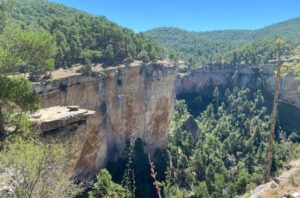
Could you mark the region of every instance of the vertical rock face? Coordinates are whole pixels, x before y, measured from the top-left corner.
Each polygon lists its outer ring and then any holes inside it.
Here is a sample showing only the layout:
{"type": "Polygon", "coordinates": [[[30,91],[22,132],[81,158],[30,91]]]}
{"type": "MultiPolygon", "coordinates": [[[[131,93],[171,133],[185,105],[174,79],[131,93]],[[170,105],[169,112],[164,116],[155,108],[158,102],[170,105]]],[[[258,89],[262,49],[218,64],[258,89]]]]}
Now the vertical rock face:
{"type": "MultiPolygon", "coordinates": [[[[274,73],[275,69],[275,65],[267,64],[262,66],[252,67],[248,65],[213,65],[203,66],[202,68],[196,69],[186,74],[179,75],[176,81],[176,94],[178,95],[190,93],[201,93],[209,86],[215,87],[216,86],[224,86],[237,85],[243,87],[253,85],[258,82],[257,81],[259,77],[266,83],[266,87],[270,93],[274,91],[275,85],[274,73]]],[[[288,103],[300,108],[300,95],[298,90],[300,83],[300,81],[295,79],[295,77],[293,74],[289,74],[284,76],[282,82],[280,96],[281,100],[288,103]]]]}
{"type": "Polygon", "coordinates": [[[47,85],[38,85],[34,88],[40,95],[41,104],[43,108],[59,105],[77,105],[83,108],[96,111],[96,115],[89,119],[87,134],[84,141],[85,141],[77,167],[78,172],[83,173],[92,173],[104,166],[108,159],[118,155],[118,153],[124,148],[126,139],[134,139],[138,137],[142,138],[146,144],[146,150],[151,153],[155,148],[162,147],[166,144],[170,118],[175,102],[175,81],[177,74],[177,69],[174,67],[164,67],[163,65],[154,64],[129,67],[120,67],[104,69],[103,71],[93,76],[75,76],[64,79],[57,80],[47,85]]]}

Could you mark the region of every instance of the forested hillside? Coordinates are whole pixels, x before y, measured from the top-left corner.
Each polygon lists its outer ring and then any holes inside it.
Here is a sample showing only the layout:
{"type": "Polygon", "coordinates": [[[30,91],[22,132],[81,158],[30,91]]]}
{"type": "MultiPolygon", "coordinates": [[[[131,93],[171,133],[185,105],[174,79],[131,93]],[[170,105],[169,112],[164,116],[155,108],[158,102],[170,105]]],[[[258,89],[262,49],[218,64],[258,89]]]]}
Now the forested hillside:
{"type": "MultiPolygon", "coordinates": [[[[147,155],[144,152],[144,143],[138,138],[133,145],[128,141],[126,148],[120,158],[109,163],[107,167],[109,173],[105,170],[99,173],[95,184],[90,193],[90,197],[97,197],[105,195],[119,197],[164,197],[221,198],[228,198],[243,194],[261,184],[264,168],[267,149],[268,128],[271,121],[262,92],[258,87],[240,89],[236,87],[222,91],[215,87],[212,95],[212,100],[207,101],[206,109],[194,118],[190,113],[184,100],[177,101],[171,123],[170,134],[167,149],[157,149],[153,157],[147,159],[147,155]],[[98,187],[106,183],[107,192],[98,187]],[[155,166],[150,162],[154,162],[155,166]]],[[[271,173],[273,177],[283,170],[286,161],[299,157],[299,146],[296,133],[290,134],[279,126],[276,132],[274,150],[274,156],[271,173]]],[[[200,105],[200,98],[195,105],[200,105]]]]}
{"type": "Polygon", "coordinates": [[[265,27],[261,29],[253,30],[227,30],[203,32],[192,32],[174,28],[168,28],[166,27],[154,29],[146,32],[146,34],[158,40],[171,51],[178,56],[178,58],[185,60],[189,66],[198,66],[202,64],[213,63],[217,62],[221,63],[225,62],[230,63],[244,63],[255,64],[267,61],[274,58],[274,48],[275,50],[274,42],[277,37],[283,37],[291,43],[289,44],[293,47],[300,42],[300,18],[296,18],[291,20],[265,27]]]}
{"type": "Polygon", "coordinates": [[[274,37],[283,36],[287,39],[293,42],[298,43],[300,42],[300,31],[299,33],[300,25],[300,18],[296,18],[278,23],[264,27],[260,29],[254,30],[227,30],[213,31],[203,32],[199,33],[202,34],[212,39],[220,40],[224,40],[231,41],[229,40],[248,41],[252,41],[255,39],[260,39],[268,37],[274,37]]]}
{"type": "Polygon", "coordinates": [[[121,27],[101,16],[94,16],[85,12],[70,8],[57,4],[41,1],[27,1],[17,0],[14,8],[11,12],[9,21],[11,25],[16,24],[24,29],[38,29],[42,28],[49,32],[55,37],[57,46],[57,53],[55,59],[55,67],[67,67],[77,63],[100,63],[115,64],[135,58],[142,59],[146,61],[162,57],[165,53],[163,48],[156,42],[141,34],[137,34],[129,29],[121,27]]]}
{"type": "MultiPolygon", "coordinates": [[[[286,167],[288,161],[300,158],[299,109],[281,100],[282,95],[293,95],[286,101],[299,102],[298,85],[293,84],[287,90],[284,81],[300,79],[300,63],[286,61],[286,57],[296,53],[300,54],[300,18],[280,23],[257,30],[234,30],[203,32],[191,32],[175,28],[159,28],[143,33],[136,33],[129,29],[120,26],[100,16],[96,16],[44,0],[0,0],[0,197],[31,197],[126,198],[229,198],[243,196],[257,186],[277,177],[286,167]],[[223,79],[206,78],[214,67],[204,67],[205,72],[193,86],[194,77],[182,82],[194,92],[175,93],[178,85],[178,68],[156,64],[154,60],[167,58],[174,61],[185,60],[189,69],[208,63],[246,63],[251,65],[267,62],[271,59],[278,58],[274,82],[274,95],[272,85],[262,80],[271,77],[262,78],[257,68],[253,68],[253,72],[239,72],[242,68],[238,65],[234,71],[229,71],[229,77],[219,70],[209,74],[223,79]],[[69,67],[78,63],[83,63],[81,75],[56,79],[49,75],[54,68],[69,67]],[[100,68],[99,73],[91,72],[92,63],[101,63],[104,67],[130,62],[136,59],[149,63],[134,67],[100,68]],[[201,86],[201,94],[196,92],[197,85],[201,86]],[[289,79],[288,72],[293,72],[293,79],[289,79]],[[40,82],[32,83],[29,79],[36,79],[40,82]],[[253,80],[245,81],[244,76],[253,80]],[[278,35],[287,39],[277,39],[278,35]]],[[[291,176],[291,184],[298,185],[291,176]]],[[[225,64],[225,70],[233,65],[225,64]]]]}

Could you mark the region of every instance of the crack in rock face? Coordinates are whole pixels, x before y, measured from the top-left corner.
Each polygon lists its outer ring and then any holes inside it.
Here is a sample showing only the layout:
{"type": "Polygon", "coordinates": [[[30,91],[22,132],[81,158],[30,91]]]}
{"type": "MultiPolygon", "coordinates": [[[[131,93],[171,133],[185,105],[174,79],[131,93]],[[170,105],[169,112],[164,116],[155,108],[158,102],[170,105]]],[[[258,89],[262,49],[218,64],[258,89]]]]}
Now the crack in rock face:
{"type": "Polygon", "coordinates": [[[95,111],[95,116],[88,121],[87,132],[85,139],[83,140],[84,144],[81,154],[81,158],[78,162],[77,169],[77,173],[94,173],[101,168],[105,166],[107,162],[111,157],[119,155],[125,146],[126,140],[131,139],[142,138],[146,144],[145,150],[150,154],[157,148],[166,146],[167,139],[169,128],[169,123],[175,103],[175,82],[177,74],[177,68],[156,64],[148,65],[138,65],[130,67],[122,67],[102,69],[99,75],[89,76],[82,76],[78,75],[69,77],[66,79],[59,79],[53,80],[49,85],[37,85],[35,88],[40,95],[41,106],[44,108],[59,105],[67,105],[73,113],[79,107],[95,111]],[[65,86],[61,90],[61,84],[65,86]],[[105,78],[100,78],[100,74],[105,78]]]}

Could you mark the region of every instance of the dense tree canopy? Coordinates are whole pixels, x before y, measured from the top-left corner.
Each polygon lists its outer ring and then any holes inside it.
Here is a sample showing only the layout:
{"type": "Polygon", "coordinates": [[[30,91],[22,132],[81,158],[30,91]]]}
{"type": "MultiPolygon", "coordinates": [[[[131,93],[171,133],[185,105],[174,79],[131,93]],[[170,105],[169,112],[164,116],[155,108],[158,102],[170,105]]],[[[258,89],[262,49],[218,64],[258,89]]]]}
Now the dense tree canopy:
{"type": "MultiPolygon", "coordinates": [[[[137,139],[133,147],[128,144],[120,158],[109,163],[107,167],[112,176],[110,180],[115,182],[127,189],[131,189],[126,197],[157,197],[154,184],[158,184],[161,197],[200,197],[229,198],[241,195],[261,184],[263,175],[266,156],[268,132],[270,120],[270,115],[265,104],[265,100],[261,91],[254,87],[221,91],[217,87],[212,93],[213,98],[202,113],[195,120],[198,130],[193,132],[186,130],[186,122],[191,116],[184,101],[177,101],[171,124],[171,130],[167,150],[158,149],[153,156],[155,171],[150,171],[152,166],[143,149],[144,144],[141,139],[137,139]],[[150,178],[153,173],[156,177],[157,181],[150,178]]],[[[277,127],[276,131],[274,149],[274,157],[271,170],[273,176],[283,169],[285,162],[299,156],[299,144],[291,142],[297,139],[295,133],[289,134],[277,127]]]]}
{"type": "Polygon", "coordinates": [[[299,43],[300,18],[296,18],[291,20],[256,30],[231,30],[202,32],[192,32],[183,30],[176,28],[157,28],[146,32],[146,34],[158,40],[170,51],[186,62],[187,66],[192,67],[198,67],[204,64],[213,63],[245,63],[252,64],[265,63],[272,59],[276,58],[275,53],[275,47],[276,49],[275,41],[277,37],[283,37],[291,42],[291,47],[294,48],[295,44],[299,43]]]}
{"type": "Polygon", "coordinates": [[[0,70],[2,73],[24,72],[29,73],[32,75],[43,74],[47,71],[49,71],[54,68],[54,58],[56,50],[55,40],[53,36],[41,29],[27,30],[22,30],[18,28],[14,27],[6,28],[6,29],[2,35],[0,35],[0,70]]]}
{"type": "MultiPolygon", "coordinates": [[[[182,127],[189,114],[183,101],[180,101],[176,106],[172,124],[172,135],[170,139],[168,151],[171,158],[167,173],[166,187],[164,191],[168,197],[176,196],[178,191],[192,192],[197,197],[232,197],[236,195],[240,195],[260,184],[262,179],[266,152],[267,140],[270,117],[264,104],[264,99],[260,90],[253,92],[248,89],[238,90],[236,87],[233,91],[228,90],[224,93],[218,93],[217,88],[214,92],[215,97],[213,101],[199,117],[197,120],[199,128],[198,136],[186,131],[182,127]],[[220,96],[225,100],[220,100],[215,96],[220,96]]],[[[285,133],[278,128],[276,134],[274,150],[274,158],[272,168],[272,175],[283,167],[283,162],[294,157],[297,151],[293,152],[290,148],[298,146],[286,140],[285,133]]]]}
{"type": "Polygon", "coordinates": [[[8,15],[11,10],[11,8],[12,8],[14,4],[14,0],[0,0],[0,33],[2,33],[7,22],[8,15]]]}
{"type": "Polygon", "coordinates": [[[18,25],[23,29],[42,28],[54,36],[57,46],[57,53],[55,59],[55,67],[67,67],[77,63],[85,63],[87,60],[92,63],[101,63],[114,64],[133,59],[153,60],[158,58],[162,58],[165,54],[165,50],[156,42],[142,34],[137,34],[127,28],[123,28],[103,17],[97,16],[93,16],[87,13],[60,5],[43,1],[26,1],[18,0],[16,5],[9,18],[10,22],[18,25]]]}

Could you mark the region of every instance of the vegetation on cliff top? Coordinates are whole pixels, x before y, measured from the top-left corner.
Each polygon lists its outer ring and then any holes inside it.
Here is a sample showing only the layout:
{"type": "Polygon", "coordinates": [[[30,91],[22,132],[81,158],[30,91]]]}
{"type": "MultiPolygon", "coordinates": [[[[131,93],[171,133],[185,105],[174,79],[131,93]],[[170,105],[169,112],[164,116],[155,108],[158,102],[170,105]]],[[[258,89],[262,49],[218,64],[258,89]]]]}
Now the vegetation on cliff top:
{"type": "MultiPolygon", "coordinates": [[[[68,197],[77,195],[80,189],[64,170],[67,149],[63,145],[55,143],[45,145],[39,138],[39,134],[32,133],[26,113],[39,109],[38,97],[27,80],[21,77],[8,77],[8,74],[21,71],[28,72],[34,77],[54,67],[65,67],[77,63],[89,64],[95,62],[113,64],[137,58],[146,61],[164,57],[165,50],[157,43],[143,34],[136,34],[130,30],[118,26],[102,17],[96,17],[86,13],[55,4],[42,1],[16,1],[16,7],[8,16],[7,11],[11,9],[11,1],[0,1],[0,144],[0,173],[9,171],[13,172],[15,187],[13,192],[15,197],[68,197]],[[12,24],[6,28],[8,20],[12,24]]],[[[171,131],[167,149],[156,151],[152,159],[144,152],[144,142],[138,138],[133,144],[129,141],[121,157],[108,164],[107,168],[98,173],[96,181],[88,195],[94,197],[233,197],[244,193],[261,182],[264,168],[267,145],[268,129],[271,121],[260,89],[234,89],[221,92],[216,88],[211,102],[196,120],[192,117],[197,131],[189,131],[187,127],[187,118],[192,118],[183,100],[177,103],[171,125],[171,131]]],[[[175,58],[175,53],[186,57],[191,66],[201,63],[216,62],[248,63],[253,64],[267,61],[276,55],[273,42],[265,37],[276,36],[284,31],[282,24],[265,28],[260,34],[244,31],[211,32],[206,34],[190,33],[171,28],[172,39],[167,35],[163,40],[173,46],[169,49],[175,51],[169,56],[175,58]],[[253,42],[252,37],[261,39],[253,42]],[[237,38],[235,42],[229,41],[233,38],[237,38]],[[273,28],[272,34],[267,33],[273,28]],[[181,33],[175,36],[176,31],[181,33]]],[[[295,132],[291,133],[283,131],[273,120],[275,137],[271,170],[273,176],[282,169],[285,162],[299,155],[299,134],[295,132]]],[[[298,28],[296,19],[291,26],[298,28]]],[[[289,38],[295,43],[297,39],[289,38]]]]}
{"type": "Polygon", "coordinates": [[[9,22],[17,25],[21,28],[27,30],[41,28],[50,33],[55,39],[57,47],[57,52],[55,58],[55,67],[69,67],[73,64],[82,63],[100,63],[115,64],[134,59],[141,59],[147,61],[162,58],[165,54],[164,48],[157,42],[142,34],[136,34],[131,30],[120,26],[108,20],[104,17],[96,16],[74,9],[66,7],[65,6],[44,1],[35,1],[31,0],[27,1],[20,0],[16,0],[16,4],[9,16],[9,22]]]}

